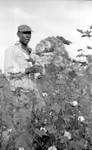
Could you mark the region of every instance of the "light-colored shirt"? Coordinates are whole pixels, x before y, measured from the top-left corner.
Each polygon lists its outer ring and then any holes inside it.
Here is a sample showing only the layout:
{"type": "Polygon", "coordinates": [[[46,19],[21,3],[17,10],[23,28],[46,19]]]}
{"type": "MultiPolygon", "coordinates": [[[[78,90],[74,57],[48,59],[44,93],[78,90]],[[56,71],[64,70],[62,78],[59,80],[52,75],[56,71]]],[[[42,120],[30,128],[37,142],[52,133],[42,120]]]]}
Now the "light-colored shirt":
{"type": "Polygon", "coordinates": [[[25,76],[20,79],[20,78],[16,80],[16,79],[17,78],[13,79],[8,78],[10,77],[10,73],[24,73],[26,68],[31,67],[32,65],[32,63],[27,61],[28,60],[25,60],[30,58],[30,55],[22,48],[21,43],[17,42],[19,43],[17,43],[13,46],[12,46],[7,49],[6,49],[5,53],[4,66],[4,73],[9,81],[10,83],[11,90],[15,90],[17,87],[21,87],[27,90],[32,89],[34,89],[35,85],[35,83],[29,78],[27,77],[29,76],[25,76]]]}
{"type": "MultiPolygon", "coordinates": [[[[9,75],[9,73],[20,73],[18,72],[24,73],[26,68],[29,67],[33,66],[32,65],[32,63],[27,61],[28,60],[25,60],[30,58],[30,55],[26,53],[24,49],[22,47],[20,43],[16,43],[14,46],[10,47],[7,50],[6,48],[5,55],[4,68],[4,72],[7,78],[9,75]]],[[[12,91],[19,87],[23,88],[24,90],[28,92],[30,90],[35,90],[35,93],[37,97],[37,101],[39,108],[39,109],[44,106],[45,106],[45,102],[44,102],[42,97],[40,96],[38,88],[36,83],[34,82],[36,81],[31,80],[31,78],[27,76],[22,77],[20,80],[20,78],[16,80],[17,79],[9,79],[10,85],[10,87],[12,91]]]]}
{"type": "Polygon", "coordinates": [[[4,72],[6,76],[10,73],[20,73],[18,72],[24,73],[26,68],[31,67],[32,65],[32,63],[27,61],[28,58],[29,60],[30,54],[29,56],[23,48],[22,49],[21,43],[17,42],[19,43],[15,43],[15,45],[10,47],[6,49],[5,53],[4,64],[4,72]]]}

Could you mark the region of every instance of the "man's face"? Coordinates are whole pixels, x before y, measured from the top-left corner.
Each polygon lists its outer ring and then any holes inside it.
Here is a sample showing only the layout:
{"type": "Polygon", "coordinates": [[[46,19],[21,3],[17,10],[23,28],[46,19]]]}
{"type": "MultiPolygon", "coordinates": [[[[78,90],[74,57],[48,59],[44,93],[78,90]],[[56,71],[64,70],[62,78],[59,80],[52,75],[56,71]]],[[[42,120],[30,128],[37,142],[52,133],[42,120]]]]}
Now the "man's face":
{"type": "Polygon", "coordinates": [[[27,45],[29,42],[31,38],[31,32],[29,31],[25,31],[27,32],[19,32],[18,34],[20,42],[24,44],[25,45],[27,45]]]}

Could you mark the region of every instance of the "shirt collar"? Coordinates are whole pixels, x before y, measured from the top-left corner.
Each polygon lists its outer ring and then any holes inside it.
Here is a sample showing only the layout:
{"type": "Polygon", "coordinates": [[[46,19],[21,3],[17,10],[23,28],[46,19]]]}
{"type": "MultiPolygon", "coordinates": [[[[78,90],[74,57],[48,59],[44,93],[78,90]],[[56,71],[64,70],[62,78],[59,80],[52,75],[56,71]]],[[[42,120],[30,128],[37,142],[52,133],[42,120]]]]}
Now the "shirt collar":
{"type": "MultiPolygon", "coordinates": [[[[22,48],[22,44],[18,41],[14,44],[19,47],[20,50],[21,48],[21,52],[22,51],[28,55],[29,55],[27,51],[22,48]]],[[[28,47],[27,45],[27,49],[31,49],[28,47]]]]}

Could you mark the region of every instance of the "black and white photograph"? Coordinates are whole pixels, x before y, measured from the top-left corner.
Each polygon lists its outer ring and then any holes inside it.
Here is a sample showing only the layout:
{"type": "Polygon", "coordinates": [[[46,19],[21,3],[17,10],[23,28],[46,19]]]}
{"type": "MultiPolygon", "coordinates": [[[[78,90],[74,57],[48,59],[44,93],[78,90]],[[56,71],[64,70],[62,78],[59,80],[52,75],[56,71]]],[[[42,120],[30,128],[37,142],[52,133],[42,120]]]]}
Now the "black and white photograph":
{"type": "Polygon", "coordinates": [[[90,0],[4,0],[0,2],[0,75],[0,150],[92,150],[92,1],[90,0]]]}

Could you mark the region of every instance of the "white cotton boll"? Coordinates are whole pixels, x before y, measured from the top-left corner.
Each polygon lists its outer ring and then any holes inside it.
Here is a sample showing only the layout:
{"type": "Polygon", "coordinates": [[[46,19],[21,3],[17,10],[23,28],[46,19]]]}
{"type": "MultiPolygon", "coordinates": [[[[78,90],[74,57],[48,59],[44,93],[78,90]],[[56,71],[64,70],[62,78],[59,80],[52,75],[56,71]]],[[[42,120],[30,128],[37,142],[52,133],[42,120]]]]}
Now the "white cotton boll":
{"type": "Polygon", "coordinates": [[[70,140],[71,139],[71,135],[70,132],[65,131],[64,133],[64,137],[66,137],[70,140]]]}
{"type": "Polygon", "coordinates": [[[82,116],[79,116],[78,119],[78,120],[82,122],[86,119],[82,116]]]}
{"type": "Polygon", "coordinates": [[[47,132],[47,130],[43,127],[41,127],[40,130],[43,131],[47,132]]]}
{"type": "Polygon", "coordinates": [[[73,101],[72,103],[71,101],[72,106],[78,106],[78,102],[77,101],[73,101]]]}
{"type": "Polygon", "coordinates": [[[42,93],[42,94],[44,97],[49,95],[45,92],[42,93]]]}
{"type": "Polygon", "coordinates": [[[19,147],[19,150],[24,150],[24,148],[23,147],[19,147]]]}
{"type": "Polygon", "coordinates": [[[52,113],[52,112],[50,112],[49,114],[51,117],[52,113]]]}
{"type": "Polygon", "coordinates": [[[53,145],[54,146],[51,146],[47,149],[50,150],[57,150],[57,148],[53,145]]]}
{"type": "Polygon", "coordinates": [[[8,129],[9,134],[11,131],[12,133],[12,129],[8,129]]]}
{"type": "Polygon", "coordinates": [[[40,74],[41,73],[35,73],[35,79],[37,79],[40,74]]]}

